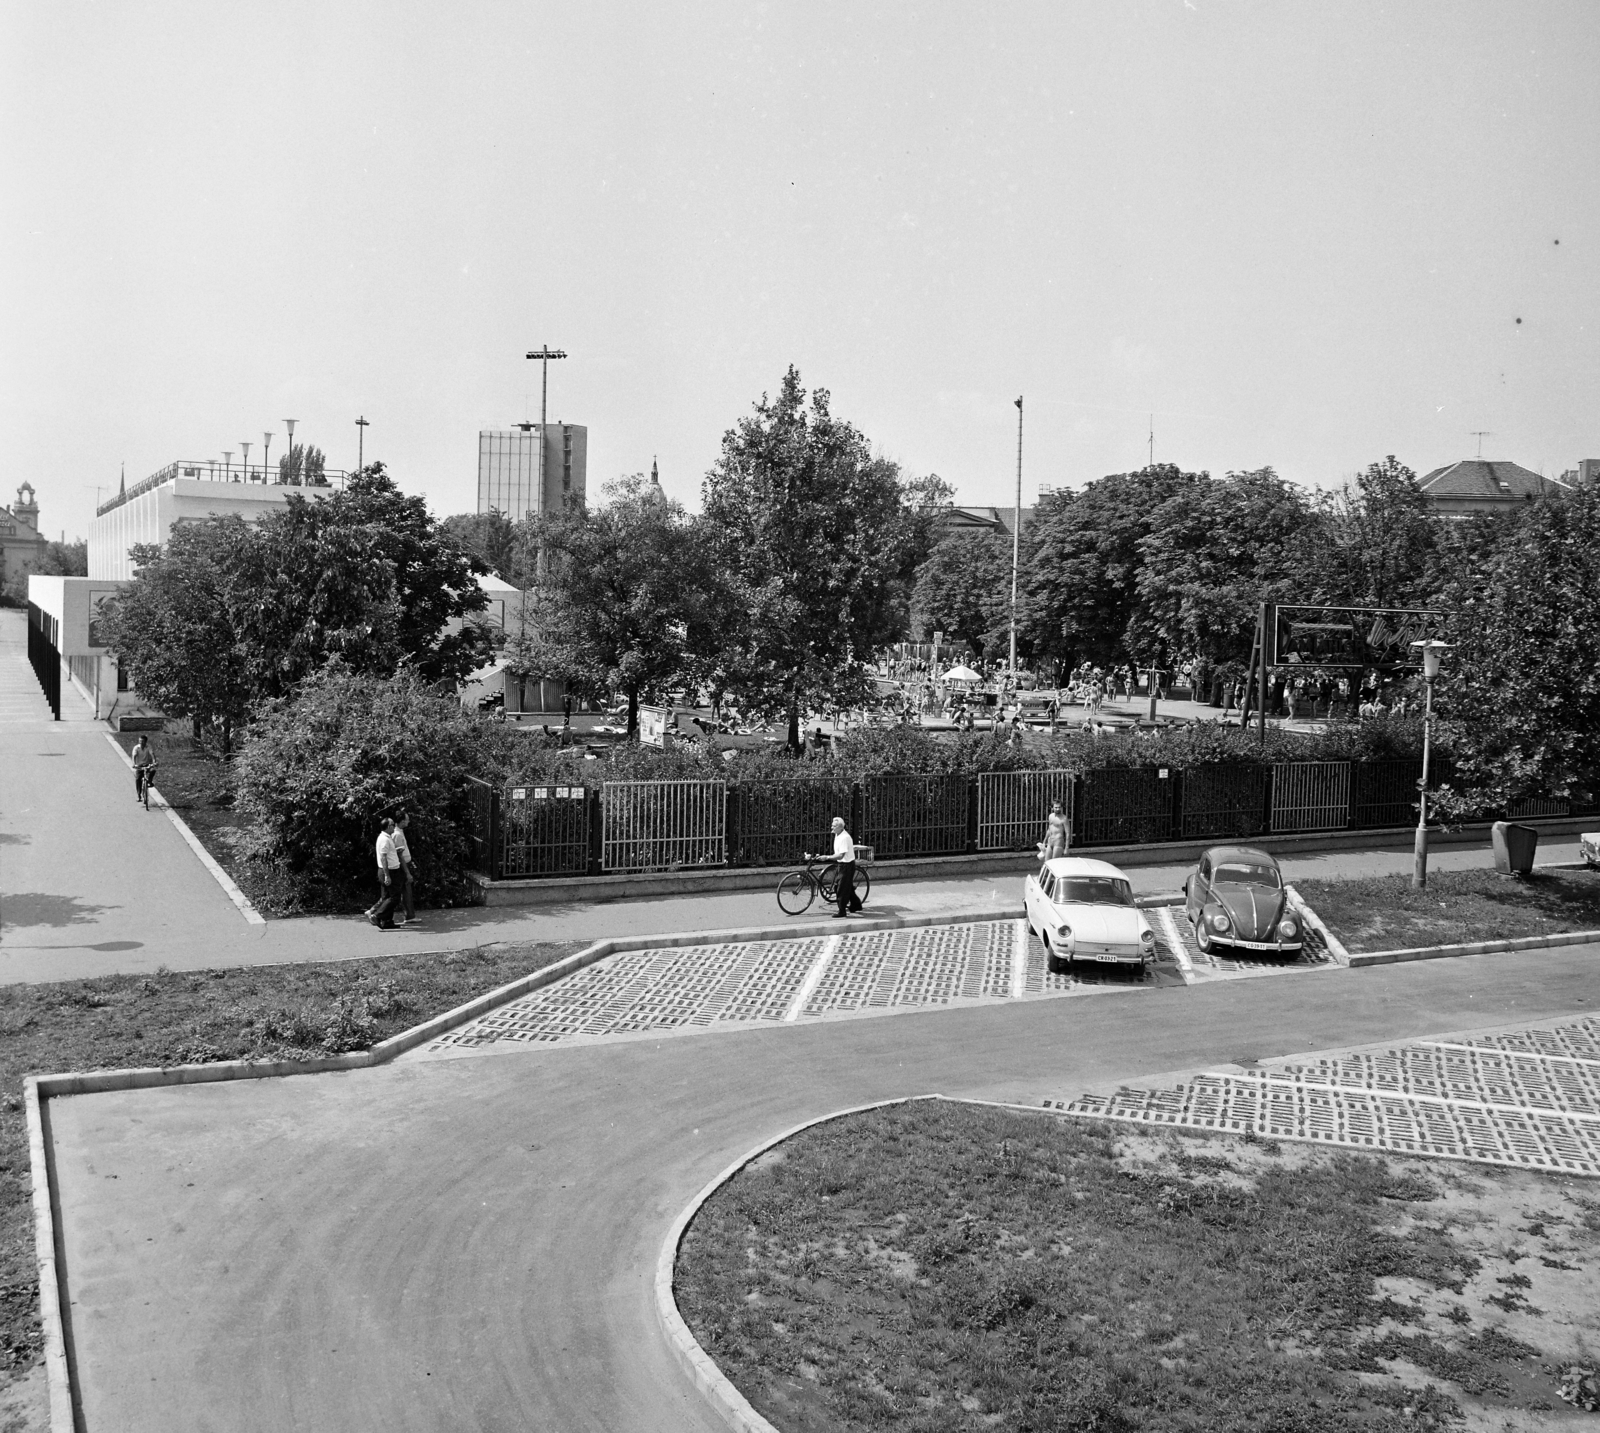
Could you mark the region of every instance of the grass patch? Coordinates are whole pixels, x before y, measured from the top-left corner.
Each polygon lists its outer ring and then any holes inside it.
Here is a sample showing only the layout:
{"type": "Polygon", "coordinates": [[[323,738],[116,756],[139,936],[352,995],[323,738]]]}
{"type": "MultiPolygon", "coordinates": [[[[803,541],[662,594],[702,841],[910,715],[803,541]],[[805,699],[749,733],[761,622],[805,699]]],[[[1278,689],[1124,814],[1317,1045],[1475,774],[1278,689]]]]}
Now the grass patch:
{"type": "Polygon", "coordinates": [[[674,1293],[694,1335],[759,1411],[787,1433],[809,1430],[1156,1429],[1392,1432],[1457,1427],[1463,1412],[1455,1397],[1414,1375],[1409,1382],[1379,1362],[1396,1359],[1477,1394],[1525,1393],[1527,1345],[1492,1330],[1466,1331],[1461,1299],[1485,1268],[1430,1207],[1447,1194],[1434,1177],[1377,1158],[1151,1135],[994,1109],[928,1102],[869,1112],[807,1130],[741,1171],[699,1211],[680,1249],[674,1293]]]}
{"type": "Polygon", "coordinates": [[[305,1059],[367,1047],[581,948],[582,942],[481,948],[443,955],[408,955],[326,963],[113,977],[53,984],[0,986],[0,1387],[35,1362],[41,1348],[28,1149],[21,1085],[25,1076],[55,1072],[197,1063],[237,1059],[305,1059]]]}
{"type": "Polygon", "coordinates": [[[1413,890],[1408,876],[1396,875],[1333,880],[1297,880],[1296,889],[1350,951],[1409,948],[1600,929],[1600,871],[1589,869],[1538,871],[1522,879],[1503,876],[1491,870],[1431,871],[1426,889],[1413,890]]]}

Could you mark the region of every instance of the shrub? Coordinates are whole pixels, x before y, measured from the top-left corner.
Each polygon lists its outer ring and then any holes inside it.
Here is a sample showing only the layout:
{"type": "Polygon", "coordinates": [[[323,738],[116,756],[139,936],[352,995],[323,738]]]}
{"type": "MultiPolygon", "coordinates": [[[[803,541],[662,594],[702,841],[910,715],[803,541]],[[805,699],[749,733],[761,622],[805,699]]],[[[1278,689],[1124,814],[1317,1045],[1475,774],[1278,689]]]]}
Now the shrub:
{"type": "Polygon", "coordinates": [[[466,778],[481,766],[484,724],[462,713],[454,700],[434,695],[408,670],[387,678],[356,674],[336,662],[305,680],[290,697],[269,702],[252,728],[237,763],[238,807],[256,825],[246,856],[269,871],[284,905],[319,906],[343,904],[374,888],[374,844],[383,814],[404,809],[412,816],[407,837],[417,863],[418,896],[436,905],[462,899],[471,808],[466,778]]]}

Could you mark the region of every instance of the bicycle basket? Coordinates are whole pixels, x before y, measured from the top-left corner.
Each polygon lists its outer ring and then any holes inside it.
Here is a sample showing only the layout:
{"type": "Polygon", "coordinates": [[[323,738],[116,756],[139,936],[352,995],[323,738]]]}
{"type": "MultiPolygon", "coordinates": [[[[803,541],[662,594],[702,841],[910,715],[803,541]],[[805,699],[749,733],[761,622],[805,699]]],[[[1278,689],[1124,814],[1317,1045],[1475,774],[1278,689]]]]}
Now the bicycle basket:
{"type": "Polygon", "coordinates": [[[855,844],[854,848],[857,862],[863,865],[872,864],[875,859],[875,847],[871,845],[855,844]]]}

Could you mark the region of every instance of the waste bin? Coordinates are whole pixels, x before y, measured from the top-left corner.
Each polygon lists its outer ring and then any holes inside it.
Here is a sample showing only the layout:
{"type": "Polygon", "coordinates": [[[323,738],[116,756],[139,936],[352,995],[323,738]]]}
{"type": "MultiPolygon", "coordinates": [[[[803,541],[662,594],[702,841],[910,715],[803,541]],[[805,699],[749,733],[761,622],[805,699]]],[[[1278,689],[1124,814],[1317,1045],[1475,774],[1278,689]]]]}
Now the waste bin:
{"type": "Polygon", "coordinates": [[[1527,875],[1532,871],[1538,838],[1537,828],[1499,820],[1492,825],[1492,840],[1496,870],[1502,874],[1527,875]]]}
{"type": "Polygon", "coordinates": [[[1219,677],[1213,677],[1210,685],[1209,700],[1209,706],[1219,709],[1223,704],[1223,680],[1219,677]]]}

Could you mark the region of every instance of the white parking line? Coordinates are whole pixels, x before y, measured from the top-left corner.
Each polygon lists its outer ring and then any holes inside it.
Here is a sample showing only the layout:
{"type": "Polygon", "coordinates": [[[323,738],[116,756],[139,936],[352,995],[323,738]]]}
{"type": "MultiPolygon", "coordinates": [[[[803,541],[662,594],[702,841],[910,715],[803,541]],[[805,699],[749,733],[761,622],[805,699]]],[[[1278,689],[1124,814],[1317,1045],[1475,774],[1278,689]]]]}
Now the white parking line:
{"type": "Polygon", "coordinates": [[[1155,913],[1166,934],[1168,946],[1172,950],[1179,965],[1182,976],[1186,984],[1192,984],[1194,979],[1193,966],[1174,914],[1175,907],[1169,906],[1155,907],[1155,913]]]}
{"type": "Polygon", "coordinates": [[[1368,1083],[1336,1084],[1309,1081],[1269,1073],[1232,1073],[1211,1077],[1241,1083],[1257,1083],[1266,1088],[1291,1089],[1399,1100],[1523,1115],[1532,1115],[1583,1122],[1600,1122],[1600,1112],[1557,1109],[1536,1105],[1510,1105],[1478,1099],[1435,1095],[1425,1092],[1391,1089],[1368,1083]]]}
{"type": "Polygon", "coordinates": [[[798,1020],[805,1007],[820,984],[827,967],[838,947],[841,936],[830,936],[825,940],[822,948],[782,1016],[782,1021],[791,1023],[798,1020]]]}
{"type": "Polygon", "coordinates": [[[1507,1049],[1496,1046],[1459,1044],[1446,1042],[1426,1041],[1418,1043],[1430,1048],[1468,1051],[1482,1055],[1490,1055],[1506,1058],[1581,1065],[1588,1067],[1600,1068],[1600,1061],[1585,1059],[1581,1057],[1507,1049]]]}
{"type": "Polygon", "coordinates": [[[1020,1000],[1025,995],[1029,948],[1029,934],[1028,923],[1025,918],[1014,921],[1014,940],[1011,964],[1009,998],[1020,1000]]]}

